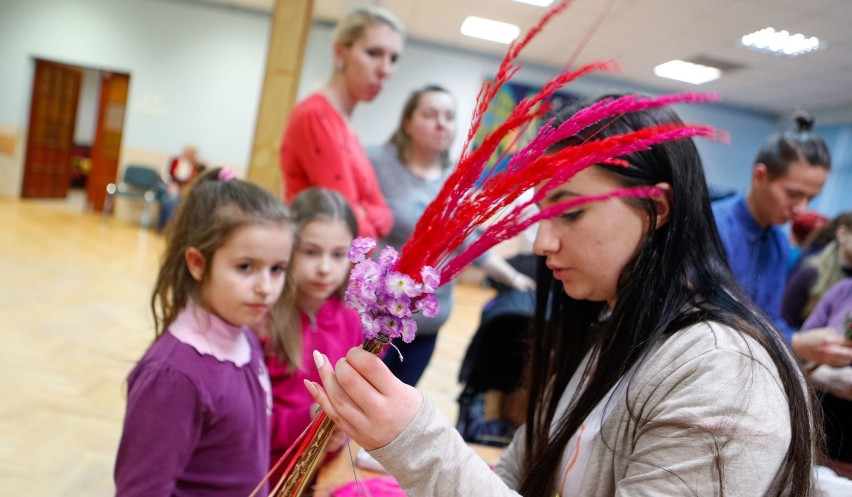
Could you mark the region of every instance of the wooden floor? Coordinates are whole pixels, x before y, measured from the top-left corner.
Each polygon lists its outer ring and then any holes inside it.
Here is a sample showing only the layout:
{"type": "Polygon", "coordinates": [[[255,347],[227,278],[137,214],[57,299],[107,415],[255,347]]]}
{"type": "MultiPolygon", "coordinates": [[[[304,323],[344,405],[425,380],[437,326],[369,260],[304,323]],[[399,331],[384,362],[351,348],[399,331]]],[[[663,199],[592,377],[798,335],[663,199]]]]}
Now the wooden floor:
{"type": "MultiPolygon", "coordinates": [[[[126,221],[114,219],[104,223],[99,214],[84,212],[78,195],[66,201],[37,201],[0,198],[0,322],[3,326],[0,365],[0,495],[77,496],[113,496],[112,469],[124,411],[126,375],[153,338],[153,321],[147,306],[163,242],[161,237],[126,221]]],[[[438,341],[436,354],[420,385],[450,419],[455,420],[458,366],[469,340],[478,323],[480,310],[490,292],[464,283],[456,288],[457,306],[438,341]]]]}

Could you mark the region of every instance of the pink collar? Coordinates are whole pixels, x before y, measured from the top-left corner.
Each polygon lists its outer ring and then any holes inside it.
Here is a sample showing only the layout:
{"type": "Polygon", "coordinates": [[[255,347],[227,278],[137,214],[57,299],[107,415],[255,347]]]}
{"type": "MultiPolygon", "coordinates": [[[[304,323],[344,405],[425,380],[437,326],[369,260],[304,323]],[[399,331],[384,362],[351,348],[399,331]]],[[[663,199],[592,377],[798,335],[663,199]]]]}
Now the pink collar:
{"type": "Polygon", "coordinates": [[[167,330],[180,341],[191,346],[201,354],[211,355],[221,361],[229,361],[240,367],[246,364],[251,360],[251,349],[243,327],[233,325],[225,321],[215,314],[199,306],[191,300],[167,330]]]}

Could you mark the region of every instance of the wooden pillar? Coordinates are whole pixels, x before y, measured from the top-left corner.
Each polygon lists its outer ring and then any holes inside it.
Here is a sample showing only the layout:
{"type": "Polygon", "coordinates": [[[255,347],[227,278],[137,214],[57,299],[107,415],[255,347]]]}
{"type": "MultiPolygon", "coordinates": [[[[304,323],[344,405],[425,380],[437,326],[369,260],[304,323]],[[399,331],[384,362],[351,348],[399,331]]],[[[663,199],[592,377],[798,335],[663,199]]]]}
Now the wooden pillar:
{"type": "Polygon", "coordinates": [[[252,154],[247,174],[248,178],[263,186],[280,198],[283,197],[283,184],[281,176],[278,155],[280,142],[288,116],[295,105],[308,34],[311,27],[313,0],[276,0],[272,11],[270,35],[266,66],[252,150],[252,154]]]}

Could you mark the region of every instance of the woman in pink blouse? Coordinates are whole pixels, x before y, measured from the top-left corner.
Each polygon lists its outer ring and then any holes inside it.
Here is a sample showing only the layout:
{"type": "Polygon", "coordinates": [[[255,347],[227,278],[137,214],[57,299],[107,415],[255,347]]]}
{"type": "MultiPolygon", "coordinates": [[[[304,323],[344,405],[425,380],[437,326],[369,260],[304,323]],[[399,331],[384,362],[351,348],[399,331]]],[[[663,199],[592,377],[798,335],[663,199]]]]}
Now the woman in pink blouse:
{"type": "Polygon", "coordinates": [[[339,191],[354,209],[359,226],[359,235],[383,238],[389,231],[393,222],[391,213],[383,198],[373,169],[360,142],[348,121],[358,102],[371,102],[382,89],[384,81],[394,73],[403,42],[402,28],[398,20],[386,10],[373,6],[367,6],[355,10],[342,19],[335,30],[333,50],[334,69],[332,75],[323,88],[307,97],[293,109],[281,143],[280,160],[285,188],[285,198],[288,203],[301,191],[314,185],[339,191]]]}

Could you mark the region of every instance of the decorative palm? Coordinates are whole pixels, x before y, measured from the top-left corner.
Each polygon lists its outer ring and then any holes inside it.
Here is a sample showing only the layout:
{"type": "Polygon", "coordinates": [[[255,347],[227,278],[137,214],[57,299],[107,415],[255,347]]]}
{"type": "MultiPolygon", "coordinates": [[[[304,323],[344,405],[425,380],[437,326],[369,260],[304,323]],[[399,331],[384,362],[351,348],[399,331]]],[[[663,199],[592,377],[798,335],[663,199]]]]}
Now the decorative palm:
{"type": "MultiPolygon", "coordinates": [[[[552,189],[566,182],[579,172],[595,164],[626,165],[622,157],[663,142],[699,136],[717,137],[716,130],[706,126],[676,123],[658,125],[623,134],[567,146],[555,152],[549,152],[553,145],[601,121],[615,119],[622,114],[681,102],[692,103],[716,100],[715,95],[690,93],[652,98],[633,95],[603,100],[578,112],[558,126],[547,121],[536,136],[510,159],[505,169],[488,171],[487,166],[503,139],[544,118],[550,109],[548,100],[556,91],[577,78],[596,71],[618,69],[613,62],[592,63],[575,70],[567,70],[553,78],[537,93],[521,101],[503,123],[485,137],[478,148],[468,147],[479,129],[484,114],[500,87],[514,76],[521,66],[514,62],[522,50],[553,17],[567,7],[571,0],[563,0],[547,11],[536,25],[518,42],[511,44],[493,81],[484,83],[480,90],[462,156],[437,197],[426,209],[400,254],[382,251],[378,264],[365,256],[376,244],[370,239],[355,239],[349,258],[355,263],[346,300],[361,313],[366,339],[363,348],[379,354],[394,337],[401,336],[406,342],[414,339],[416,328],[409,314],[420,311],[427,315],[437,312],[431,294],[434,288],[451,280],[467,265],[494,245],[515,236],[536,222],[553,217],[577,205],[619,197],[654,196],[660,192],[654,187],[620,188],[602,195],[575,198],[539,211],[532,207],[552,189]],[[519,196],[535,187],[536,191],[531,200],[519,202],[519,196]],[[475,240],[459,251],[472,234],[475,240]]],[[[276,497],[297,497],[311,480],[332,430],[334,423],[321,412],[304,434],[282,479],[269,495],[276,497]]]]}

